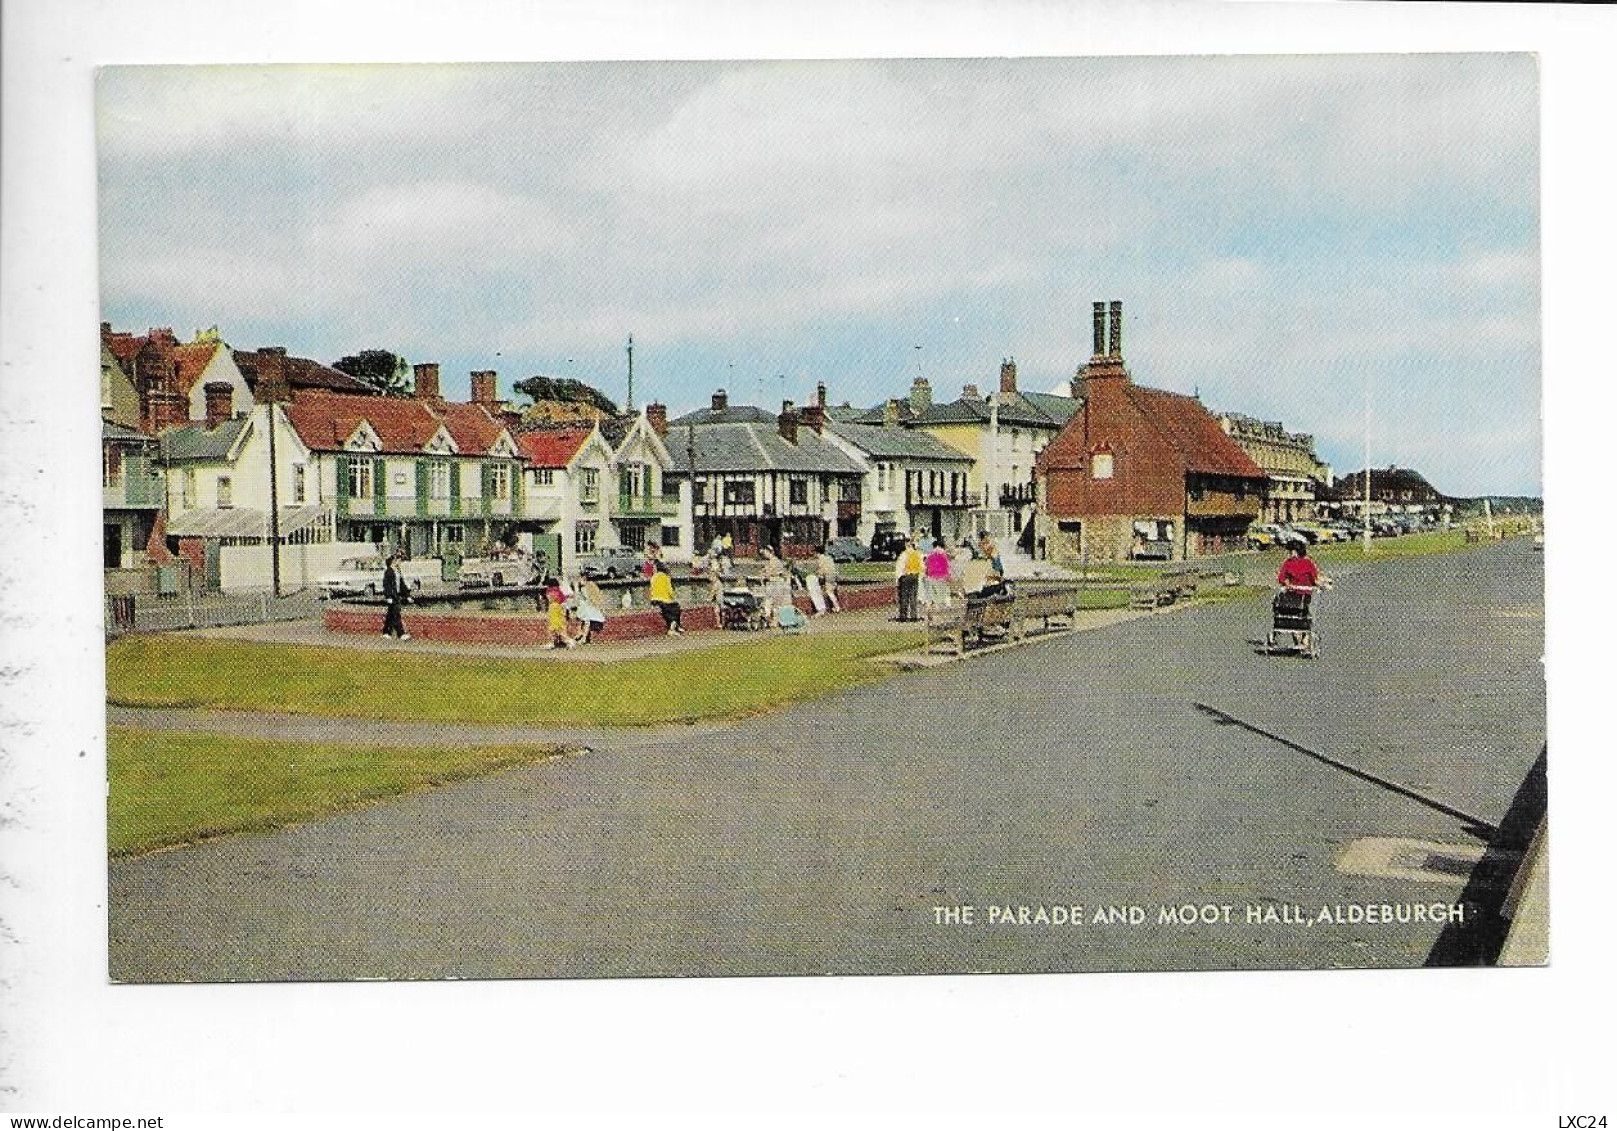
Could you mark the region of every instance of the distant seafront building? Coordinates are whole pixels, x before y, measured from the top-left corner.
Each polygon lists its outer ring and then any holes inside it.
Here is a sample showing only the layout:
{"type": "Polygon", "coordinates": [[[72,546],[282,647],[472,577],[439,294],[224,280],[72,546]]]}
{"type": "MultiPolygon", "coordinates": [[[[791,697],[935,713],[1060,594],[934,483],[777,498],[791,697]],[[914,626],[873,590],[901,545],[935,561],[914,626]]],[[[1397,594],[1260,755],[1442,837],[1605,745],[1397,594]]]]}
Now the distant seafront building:
{"type": "MultiPolygon", "coordinates": [[[[1369,514],[1423,514],[1436,518],[1452,515],[1455,501],[1438,490],[1420,472],[1391,465],[1385,469],[1369,469],[1369,514]]],[[[1359,514],[1365,511],[1365,470],[1359,469],[1335,480],[1331,488],[1335,505],[1343,513],[1359,514]]]]}
{"type": "Polygon", "coordinates": [[[1094,354],[1079,372],[1082,407],[1038,457],[1039,514],[1035,531],[1049,559],[1060,562],[1119,560],[1150,552],[1181,558],[1243,548],[1249,526],[1262,511],[1265,471],[1226,434],[1212,414],[1193,397],[1134,384],[1122,358],[1122,303],[1094,303],[1094,354]]]}
{"type": "Polygon", "coordinates": [[[1317,517],[1322,488],[1330,486],[1331,467],[1317,457],[1313,435],[1288,432],[1280,422],[1268,422],[1238,413],[1226,412],[1217,415],[1218,423],[1225,433],[1263,469],[1267,482],[1262,518],[1269,522],[1281,523],[1317,517]]]}

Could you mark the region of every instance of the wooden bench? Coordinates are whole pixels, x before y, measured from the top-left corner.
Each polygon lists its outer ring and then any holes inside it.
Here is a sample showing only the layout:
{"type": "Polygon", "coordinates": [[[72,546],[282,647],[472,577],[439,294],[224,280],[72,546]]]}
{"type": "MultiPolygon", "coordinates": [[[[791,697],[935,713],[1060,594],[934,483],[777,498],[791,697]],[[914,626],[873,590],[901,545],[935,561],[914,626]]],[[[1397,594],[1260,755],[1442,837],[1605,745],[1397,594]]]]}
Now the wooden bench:
{"type": "Polygon", "coordinates": [[[964,605],[927,609],[925,616],[926,645],[929,651],[935,644],[947,641],[952,643],[956,655],[963,655],[969,639],[981,644],[989,632],[1004,632],[1007,636],[1014,631],[1016,598],[1007,595],[981,599],[968,599],[964,605]]]}
{"type": "Polygon", "coordinates": [[[1018,594],[1015,598],[1015,611],[1018,635],[1026,635],[1030,622],[1037,620],[1040,624],[1039,631],[1050,631],[1052,619],[1064,621],[1067,628],[1074,624],[1079,601],[1079,592],[1074,586],[1038,590],[1018,594]]]}

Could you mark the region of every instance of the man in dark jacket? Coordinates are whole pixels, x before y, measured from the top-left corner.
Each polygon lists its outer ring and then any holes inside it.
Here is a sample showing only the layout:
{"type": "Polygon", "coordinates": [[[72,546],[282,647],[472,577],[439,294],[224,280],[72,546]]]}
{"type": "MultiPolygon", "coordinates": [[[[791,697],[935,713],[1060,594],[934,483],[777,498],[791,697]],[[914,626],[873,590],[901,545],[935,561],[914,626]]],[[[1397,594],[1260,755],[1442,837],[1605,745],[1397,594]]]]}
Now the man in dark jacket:
{"type": "Polygon", "coordinates": [[[396,636],[400,641],[412,639],[405,630],[402,618],[401,606],[409,600],[409,587],[399,567],[401,555],[395,551],[388,559],[383,578],[383,594],[386,601],[386,613],[383,631],[383,636],[396,636]]]}

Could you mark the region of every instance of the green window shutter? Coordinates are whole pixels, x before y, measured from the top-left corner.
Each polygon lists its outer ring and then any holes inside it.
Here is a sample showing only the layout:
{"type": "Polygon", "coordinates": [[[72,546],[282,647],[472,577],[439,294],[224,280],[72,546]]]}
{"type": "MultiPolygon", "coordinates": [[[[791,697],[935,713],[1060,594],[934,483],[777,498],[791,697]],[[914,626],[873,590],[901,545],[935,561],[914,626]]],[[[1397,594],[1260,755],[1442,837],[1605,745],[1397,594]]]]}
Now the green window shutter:
{"type": "Polygon", "coordinates": [[[430,481],[430,461],[418,459],[415,464],[416,513],[423,516],[428,513],[428,504],[430,481]]]}
{"type": "Polygon", "coordinates": [[[482,513],[486,516],[492,514],[492,466],[487,463],[480,463],[481,505],[482,513]]]}
{"type": "Polygon", "coordinates": [[[375,514],[379,517],[385,516],[387,512],[387,497],[388,485],[386,481],[387,470],[386,461],[381,458],[373,458],[371,462],[372,466],[372,482],[375,510],[375,514]]]}
{"type": "Polygon", "coordinates": [[[458,516],[461,512],[461,467],[458,462],[450,461],[450,509],[451,515],[458,516]]]}
{"type": "Polygon", "coordinates": [[[350,457],[339,454],[336,458],[336,513],[341,516],[349,514],[349,477],[350,457]]]}
{"type": "Polygon", "coordinates": [[[513,517],[520,517],[524,512],[523,477],[521,464],[513,461],[507,465],[510,469],[511,485],[511,501],[513,517]]]}

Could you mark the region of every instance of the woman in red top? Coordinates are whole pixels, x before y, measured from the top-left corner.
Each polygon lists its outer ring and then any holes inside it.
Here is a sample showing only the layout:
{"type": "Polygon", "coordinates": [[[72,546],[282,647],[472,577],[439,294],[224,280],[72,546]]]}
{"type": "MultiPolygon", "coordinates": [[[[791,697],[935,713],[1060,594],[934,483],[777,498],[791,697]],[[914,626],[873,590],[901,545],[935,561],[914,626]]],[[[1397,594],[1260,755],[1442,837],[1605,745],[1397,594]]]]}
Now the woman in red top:
{"type": "Polygon", "coordinates": [[[1306,543],[1299,541],[1292,545],[1292,556],[1283,563],[1278,574],[1278,584],[1289,590],[1311,590],[1319,587],[1320,576],[1316,565],[1307,555],[1306,543]]]}

